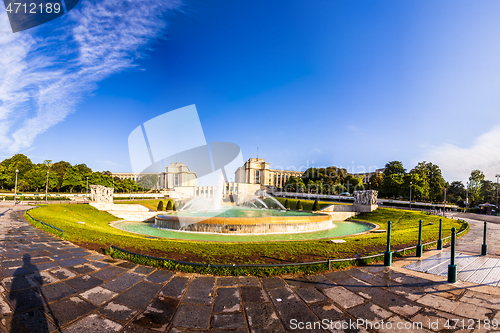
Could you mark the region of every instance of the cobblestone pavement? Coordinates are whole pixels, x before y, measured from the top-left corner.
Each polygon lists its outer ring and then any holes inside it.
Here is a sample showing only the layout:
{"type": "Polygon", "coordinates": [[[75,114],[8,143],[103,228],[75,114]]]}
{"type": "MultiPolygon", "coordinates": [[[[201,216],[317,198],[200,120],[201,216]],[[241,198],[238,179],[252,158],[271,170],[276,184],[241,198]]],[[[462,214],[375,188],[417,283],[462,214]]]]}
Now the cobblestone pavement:
{"type": "MultiPolygon", "coordinates": [[[[500,317],[500,288],[460,282],[452,285],[445,282],[446,278],[407,270],[400,268],[416,259],[408,258],[396,261],[391,269],[376,265],[303,277],[299,276],[260,278],[254,277],[218,277],[176,273],[113,259],[60,240],[31,226],[23,218],[23,208],[0,209],[0,290],[0,330],[7,332],[186,332],[278,332],[289,331],[318,332],[322,331],[343,332],[410,332],[445,331],[447,323],[461,332],[486,332],[500,317]]],[[[432,256],[437,251],[427,251],[424,256],[432,256]]]]}

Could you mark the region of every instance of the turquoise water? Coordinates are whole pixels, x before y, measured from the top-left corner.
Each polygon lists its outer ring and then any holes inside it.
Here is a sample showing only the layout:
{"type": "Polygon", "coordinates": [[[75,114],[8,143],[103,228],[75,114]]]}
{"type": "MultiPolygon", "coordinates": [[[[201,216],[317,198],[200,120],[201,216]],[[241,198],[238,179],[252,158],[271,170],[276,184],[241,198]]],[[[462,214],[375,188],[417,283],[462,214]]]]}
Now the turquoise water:
{"type": "Polygon", "coordinates": [[[211,241],[230,242],[247,242],[270,241],[304,240],[330,238],[344,236],[371,230],[371,226],[361,223],[340,221],[334,223],[336,227],[327,230],[305,233],[283,234],[238,235],[233,235],[186,232],[181,232],[158,228],[153,223],[137,222],[119,222],[114,224],[115,227],[123,230],[142,234],[150,236],[188,240],[211,241]]]}
{"type": "MultiPolygon", "coordinates": [[[[273,209],[250,209],[236,208],[232,208],[228,210],[221,209],[220,211],[214,210],[210,210],[208,216],[227,217],[256,217],[279,216],[315,216],[320,214],[309,213],[311,212],[290,211],[286,211],[273,209]]],[[[177,212],[171,215],[188,216],[207,216],[206,211],[194,211],[191,210],[187,211],[183,211],[177,212]]],[[[160,217],[165,215],[159,215],[160,217]]]]}

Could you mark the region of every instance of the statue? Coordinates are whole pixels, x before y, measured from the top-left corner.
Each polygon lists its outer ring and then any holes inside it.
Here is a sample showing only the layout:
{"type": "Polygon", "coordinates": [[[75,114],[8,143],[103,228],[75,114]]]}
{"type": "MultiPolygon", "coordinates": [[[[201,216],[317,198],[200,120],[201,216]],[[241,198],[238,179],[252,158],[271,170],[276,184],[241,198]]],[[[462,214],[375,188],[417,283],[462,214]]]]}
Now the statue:
{"type": "Polygon", "coordinates": [[[378,191],[374,190],[366,190],[364,191],[354,191],[354,206],[357,207],[356,210],[361,212],[372,211],[377,208],[377,201],[378,191]]]}
{"type": "Polygon", "coordinates": [[[92,185],[90,186],[91,190],[91,201],[93,201],[97,203],[113,203],[113,198],[114,188],[111,188],[100,185],[92,185]]]}

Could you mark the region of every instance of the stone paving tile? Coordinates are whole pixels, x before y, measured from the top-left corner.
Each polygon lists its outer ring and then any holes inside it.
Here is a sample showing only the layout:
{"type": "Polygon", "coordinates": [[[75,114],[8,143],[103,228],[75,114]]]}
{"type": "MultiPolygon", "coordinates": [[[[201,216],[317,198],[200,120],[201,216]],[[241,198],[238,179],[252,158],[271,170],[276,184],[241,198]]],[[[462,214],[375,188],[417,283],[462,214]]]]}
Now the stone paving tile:
{"type": "Polygon", "coordinates": [[[81,264],[87,262],[88,262],[88,260],[83,258],[72,258],[70,259],[62,260],[58,262],[58,265],[62,267],[68,267],[81,264]]]}
{"type": "Polygon", "coordinates": [[[146,280],[150,282],[162,284],[170,280],[173,275],[174,277],[174,272],[173,272],[166,270],[159,269],[146,277],[146,280]]]}
{"type": "Polygon", "coordinates": [[[336,286],[323,290],[324,294],[337,304],[346,309],[354,306],[359,305],[366,301],[361,297],[341,286],[336,286]]]}
{"type": "Polygon", "coordinates": [[[78,321],[62,331],[65,333],[79,333],[83,332],[88,333],[106,333],[119,332],[123,326],[106,318],[101,317],[96,314],[91,314],[93,315],[88,316],[83,319],[78,321]]]}
{"type": "Polygon", "coordinates": [[[147,307],[145,311],[137,316],[133,323],[138,326],[144,328],[163,331],[170,323],[179,303],[179,300],[174,298],[160,296],[153,299],[152,301],[147,307]]]}
{"type": "Polygon", "coordinates": [[[478,320],[483,320],[488,319],[493,316],[493,311],[490,309],[478,306],[473,304],[461,303],[454,309],[453,313],[459,316],[462,316],[466,318],[472,318],[478,320]]]}
{"type": "Polygon", "coordinates": [[[54,303],[50,304],[50,306],[44,308],[46,316],[53,319],[57,326],[58,325],[63,326],[72,321],[93,311],[96,307],[90,303],[78,297],[70,297],[54,303]]]}
{"type": "Polygon", "coordinates": [[[25,289],[27,290],[14,291],[10,292],[7,296],[7,298],[10,302],[14,308],[16,312],[23,311],[32,308],[38,307],[43,305],[42,299],[39,293],[33,289],[25,289]]]}
{"type": "Polygon", "coordinates": [[[180,299],[184,293],[190,280],[189,278],[185,277],[177,276],[175,276],[161,289],[160,294],[166,296],[180,299]]]}
{"type": "Polygon", "coordinates": [[[35,310],[22,313],[18,313],[13,316],[7,317],[5,321],[5,326],[9,332],[26,332],[41,333],[50,332],[56,329],[56,326],[48,320],[44,314],[38,310],[35,310]]]}
{"type": "Polygon", "coordinates": [[[286,332],[280,320],[271,303],[262,304],[254,303],[246,303],[245,306],[245,311],[247,318],[249,327],[252,332],[260,333],[261,332],[286,332]]]}
{"type": "Polygon", "coordinates": [[[155,271],[156,269],[157,268],[147,266],[143,266],[137,265],[132,271],[139,274],[148,275],[155,271]]]}
{"type": "Polygon", "coordinates": [[[238,286],[238,279],[235,277],[218,277],[216,281],[217,286],[238,286]]]}
{"type": "Polygon", "coordinates": [[[293,288],[299,288],[310,287],[314,286],[315,283],[311,281],[304,277],[295,277],[291,278],[283,278],[284,282],[293,288]]]}
{"type": "Polygon", "coordinates": [[[286,284],[281,278],[277,277],[272,277],[270,278],[262,278],[261,281],[265,289],[269,289],[281,287],[285,287],[287,286],[286,284]]]}
{"type": "Polygon", "coordinates": [[[370,302],[368,302],[361,305],[352,308],[347,311],[356,318],[362,318],[366,320],[375,321],[380,321],[388,318],[393,315],[393,313],[384,309],[377,305],[370,302]]]}
{"type": "Polygon", "coordinates": [[[118,294],[107,289],[98,286],[98,287],[93,288],[86,291],[82,293],[80,293],[80,296],[97,306],[101,305],[105,303],[118,295],[118,294]]]}
{"type": "Polygon", "coordinates": [[[38,289],[43,298],[46,298],[51,301],[56,301],[74,294],[78,292],[78,290],[68,285],[63,282],[42,286],[38,289]]]}
{"type": "Polygon", "coordinates": [[[111,266],[94,273],[91,273],[91,275],[102,280],[106,281],[115,277],[127,271],[126,269],[113,266],[111,266]]]}
{"type": "Polygon", "coordinates": [[[473,291],[474,290],[468,290],[460,299],[461,302],[465,302],[477,305],[478,306],[499,310],[500,310],[500,297],[495,295],[491,295],[473,291]]]}
{"type": "Polygon", "coordinates": [[[28,276],[22,276],[18,277],[8,277],[3,279],[2,282],[7,290],[12,291],[10,290],[15,290],[26,289],[32,287],[34,287],[38,285],[33,279],[28,276]]]}
{"type": "Polygon", "coordinates": [[[251,286],[247,287],[240,287],[241,295],[241,297],[244,303],[261,303],[268,302],[270,301],[267,295],[267,294],[263,288],[259,286],[251,286]]]}
{"type": "MultiPolygon", "coordinates": [[[[458,324],[452,320],[454,319],[459,321],[464,320],[464,324],[467,322],[467,318],[461,317],[457,315],[453,314],[446,313],[435,309],[429,309],[425,308],[410,319],[413,322],[421,322],[424,328],[431,330],[440,330],[444,328],[446,324],[450,325],[453,327],[458,324]]],[[[462,328],[462,326],[458,325],[458,328],[462,328]]]]}
{"type": "Polygon", "coordinates": [[[417,300],[416,302],[431,308],[437,308],[443,311],[452,313],[455,308],[459,305],[459,302],[457,301],[448,300],[448,299],[433,295],[429,294],[427,294],[417,300]]]}
{"type": "Polygon", "coordinates": [[[117,292],[122,292],[126,290],[140,281],[144,278],[144,276],[139,274],[128,272],[127,272],[123,274],[110,281],[103,284],[102,287],[117,292]]]}
{"type": "Polygon", "coordinates": [[[310,305],[311,310],[322,320],[336,321],[343,317],[344,313],[333,304],[331,302],[327,301],[322,301],[324,302],[315,303],[310,305]]]}
{"type": "Polygon", "coordinates": [[[69,267],[67,268],[74,272],[78,274],[78,275],[83,274],[87,274],[92,272],[96,270],[96,269],[89,264],[85,263],[87,264],[82,264],[69,267]]]}
{"type": "Polygon", "coordinates": [[[131,288],[114,299],[115,302],[140,309],[146,306],[157,293],[161,289],[161,285],[155,284],[148,282],[140,282],[131,288]]]}
{"type": "Polygon", "coordinates": [[[0,295],[0,315],[4,315],[12,313],[12,309],[10,307],[8,303],[5,299],[3,295],[0,295]]]}
{"type": "Polygon", "coordinates": [[[326,299],[326,297],[315,288],[313,287],[307,287],[305,288],[300,288],[295,290],[296,293],[307,303],[312,303],[322,301],[326,299]]]}
{"type": "Polygon", "coordinates": [[[100,310],[99,312],[104,315],[116,321],[120,321],[122,322],[127,321],[133,317],[138,311],[134,309],[121,304],[116,303],[111,301],[100,310]]]}
{"type": "Polygon", "coordinates": [[[260,286],[260,283],[258,278],[256,277],[239,277],[239,282],[241,286],[260,286]]]}
{"type": "Polygon", "coordinates": [[[181,304],[178,309],[174,317],[173,322],[174,327],[180,327],[198,329],[207,329],[209,328],[211,312],[211,306],[201,305],[181,304]]]}
{"type": "Polygon", "coordinates": [[[86,259],[91,260],[99,260],[105,258],[106,258],[106,256],[101,254],[91,254],[86,257],[86,259]]]}
{"type": "Polygon", "coordinates": [[[395,293],[403,297],[412,301],[415,301],[424,295],[425,295],[425,292],[417,290],[404,286],[396,286],[394,287],[389,287],[387,290],[391,292],[395,293]]]}
{"type": "Polygon", "coordinates": [[[14,267],[12,268],[2,268],[1,270],[5,276],[17,276],[30,274],[33,272],[24,267],[14,267]]]}
{"type": "Polygon", "coordinates": [[[110,266],[109,264],[99,261],[91,261],[90,264],[97,269],[100,269],[110,266]]]}
{"type": "Polygon", "coordinates": [[[414,314],[421,309],[421,307],[397,295],[391,293],[387,291],[380,288],[368,288],[358,294],[369,299],[374,303],[392,311],[393,312],[402,315],[410,316],[414,314]]]}
{"type": "Polygon", "coordinates": [[[89,275],[85,275],[77,277],[65,281],[67,284],[82,291],[93,288],[102,284],[103,280],[97,278],[89,275]]]}
{"type": "Polygon", "coordinates": [[[307,279],[314,283],[314,287],[318,288],[319,289],[324,289],[333,287],[337,285],[337,284],[322,274],[319,274],[315,275],[307,276],[307,279]]]}
{"type": "Polygon", "coordinates": [[[214,329],[228,329],[245,328],[246,324],[245,317],[243,313],[234,313],[230,314],[213,314],[212,327],[214,329]]]}
{"type": "Polygon", "coordinates": [[[317,321],[317,318],[305,304],[301,301],[299,297],[294,294],[292,290],[288,287],[282,287],[280,288],[275,288],[268,290],[268,292],[272,302],[276,308],[282,320],[286,324],[287,329],[291,329],[290,323],[292,319],[302,318],[300,319],[305,322],[311,321],[309,322],[317,321]]]}
{"type": "Polygon", "coordinates": [[[131,262],[125,261],[121,263],[116,265],[118,267],[126,268],[127,269],[131,269],[137,266],[137,264],[131,262]]]}
{"type": "Polygon", "coordinates": [[[212,312],[215,313],[239,312],[241,310],[240,305],[241,300],[238,288],[231,287],[229,288],[216,288],[216,295],[214,300],[212,312]]]}
{"type": "Polygon", "coordinates": [[[215,278],[211,277],[200,277],[193,280],[188,287],[183,299],[183,303],[207,304],[211,304],[213,299],[213,295],[215,283],[215,278]]]}
{"type": "Polygon", "coordinates": [[[67,269],[63,268],[58,268],[60,269],[51,270],[50,273],[51,274],[57,277],[58,279],[63,280],[71,278],[76,276],[76,274],[72,272],[67,269]]]}

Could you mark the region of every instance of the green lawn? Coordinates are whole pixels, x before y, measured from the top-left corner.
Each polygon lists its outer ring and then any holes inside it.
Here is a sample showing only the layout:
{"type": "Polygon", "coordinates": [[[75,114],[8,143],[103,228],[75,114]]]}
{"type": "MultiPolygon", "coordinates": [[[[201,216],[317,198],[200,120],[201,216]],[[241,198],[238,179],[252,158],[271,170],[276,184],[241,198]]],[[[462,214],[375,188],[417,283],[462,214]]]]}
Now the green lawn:
{"type": "Polygon", "coordinates": [[[154,211],[157,211],[157,208],[160,201],[164,201],[164,205],[165,207],[169,199],[160,199],[162,200],[156,199],[151,199],[149,200],[126,200],[114,201],[115,204],[139,204],[144,206],[154,211]]]}
{"type": "MultiPolygon", "coordinates": [[[[109,222],[119,219],[105,212],[101,212],[88,205],[78,205],[62,204],[45,206],[28,211],[33,217],[63,230],[65,239],[94,248],[99,247],[106,250],[111,245],[137,252],[165,258],[196,262],[216,264],[232,264],[285,263],[315,261],[375,254],[385,251],[386,235],[373,233],[343,238],[348,242],[341,244],[330,243],[324,240],[271,242],[233,243],[207,242],[164,239],[152,239],[110,227],[109,222]]],[[[354,218],[357,220],[378,223],[382,229],[386,229],[388,220],[393,221],[392,238],[392,246],[396,249],[416,245],[419,219],[424,220],[423,235],[423,243],[437,239],[438,231],[439,217],[426,215],[420,212],[380,208],[374,212],[362,214],[354,218]]],[[[443,237],[450,235],[451,226],[460,230],[466,227],[456,220],[443,219],[443,237]]],[[[36,226],[60,236],[59,232],[28,219],[36,226]]]]}

